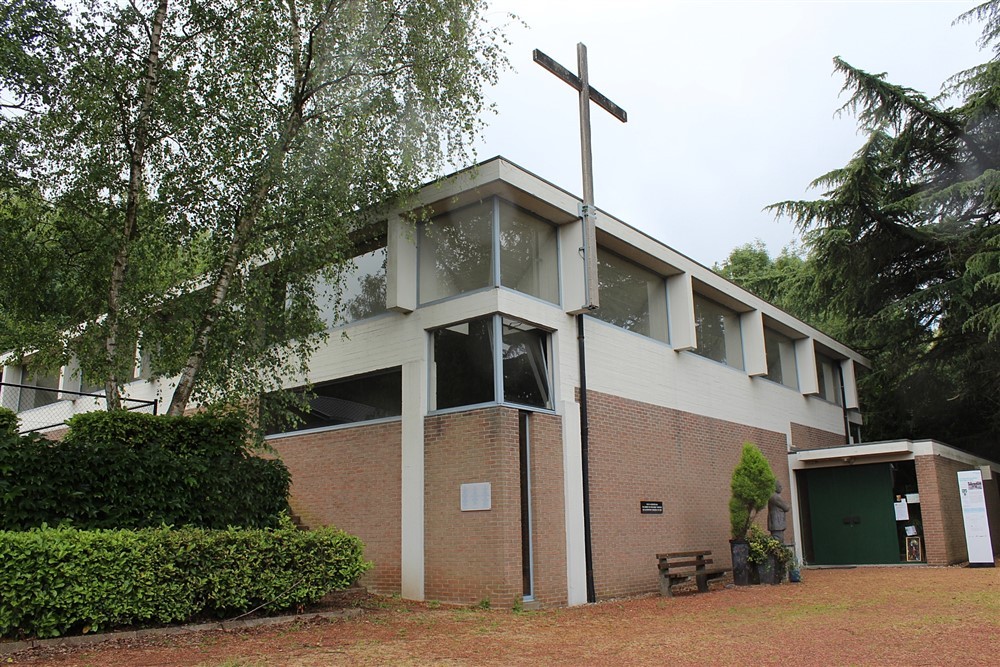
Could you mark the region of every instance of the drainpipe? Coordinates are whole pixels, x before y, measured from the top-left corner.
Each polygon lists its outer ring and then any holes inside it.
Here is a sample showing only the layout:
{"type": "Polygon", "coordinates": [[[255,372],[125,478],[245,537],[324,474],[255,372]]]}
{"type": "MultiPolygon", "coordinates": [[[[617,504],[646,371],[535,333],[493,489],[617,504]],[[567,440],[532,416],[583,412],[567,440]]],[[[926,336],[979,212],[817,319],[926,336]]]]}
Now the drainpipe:
{"type": "Polygon", "coordinates": [[[589,430],[586,371],[585,335],[584,314],[578,314],[577,318],[580,379],[580,419],[583,496],[583,508],[587,597],[588,604],[596,602],[596,595],[594,578],[589,483],[589,430]]]}
{"type": "Polygon", "coordinates": [[[851,445],[849,413],[846,404],[846,388],[844,382],[844,377],[843,368],[838,362],[837,367],[837,371],[840,379],[841,391],[841,402],[843,419],[845,427],[845,445],[851,445]]]}

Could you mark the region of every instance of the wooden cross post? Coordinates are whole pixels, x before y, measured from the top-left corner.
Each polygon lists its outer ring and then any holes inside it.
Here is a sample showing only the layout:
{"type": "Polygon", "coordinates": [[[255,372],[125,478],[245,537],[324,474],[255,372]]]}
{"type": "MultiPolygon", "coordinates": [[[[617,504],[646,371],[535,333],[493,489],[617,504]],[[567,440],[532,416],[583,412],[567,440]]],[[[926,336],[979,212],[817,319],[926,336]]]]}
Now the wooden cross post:
{"type": "Polygon", "coordinates": [[[599,305],[596,233],[596,211],[594,207],[593,176],[589,103],[593,101],[624,123],[628,121],[626,112],[589,85],[586,48],[584,44],[578,43],[577,48],[579,77],[538,50],[533,51],[534,61],[579,91],[581,141],[584,201],[579,211],[582,222],[585,292],[585,302],[581,307],[568,312],[576,314],[578,333],[579,358],[582,501],[587,602],[596,602],[590,506],[589,477],[589,426],[584,321],[583,313],[596,309],[599,305]]]}
{"type": "Polygon", "coordinates": [[[589,103],[592,101],[622,122],[627,122],[627,112],[589,85],[586,45],[578,42],[577,49],[579,75],[576,75],[537,49],[533,50],[533,60],[540,65],[574,88],[579,92],[581,145],[583,180],[583,203],[580,210],[583,229],[584,270],[586,289],[586,302],[578,312],[593,310],[599,306],[596,236],[596,212],[594,204],[593,179],[593,168],[589,103]]]}

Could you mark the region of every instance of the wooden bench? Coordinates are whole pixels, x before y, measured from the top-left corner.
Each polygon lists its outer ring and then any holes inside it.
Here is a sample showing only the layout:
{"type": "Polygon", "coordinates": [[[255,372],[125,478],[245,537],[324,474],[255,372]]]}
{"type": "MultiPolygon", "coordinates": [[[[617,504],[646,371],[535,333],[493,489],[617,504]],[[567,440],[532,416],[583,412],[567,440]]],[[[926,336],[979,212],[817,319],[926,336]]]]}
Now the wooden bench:
{"type": "Polygon", "coordinates": [[[731,570],[729,568],[713,567],[706,567],[713,564],[712,553],[709,549],[698,551],[687,551],[657,554],[660,580],[660,592],[662,596],[672,597],[671,587],[692,577],[696,579],[698,592],[708,592],[708,580],[721,577],[731,570]]]}

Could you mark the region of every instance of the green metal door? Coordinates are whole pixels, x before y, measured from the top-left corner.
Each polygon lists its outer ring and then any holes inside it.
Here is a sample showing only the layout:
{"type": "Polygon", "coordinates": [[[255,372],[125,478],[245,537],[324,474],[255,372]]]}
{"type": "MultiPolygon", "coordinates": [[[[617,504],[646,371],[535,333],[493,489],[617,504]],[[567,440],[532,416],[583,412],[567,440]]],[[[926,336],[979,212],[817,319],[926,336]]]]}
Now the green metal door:
{"type": "Polygon", "coordinates": [[[811,519],[815,564],[877,564],[898,563],[900,559],[893,504],[891,469],[888,463],[819,469],[806,471],[809,507],[811,519]]]}

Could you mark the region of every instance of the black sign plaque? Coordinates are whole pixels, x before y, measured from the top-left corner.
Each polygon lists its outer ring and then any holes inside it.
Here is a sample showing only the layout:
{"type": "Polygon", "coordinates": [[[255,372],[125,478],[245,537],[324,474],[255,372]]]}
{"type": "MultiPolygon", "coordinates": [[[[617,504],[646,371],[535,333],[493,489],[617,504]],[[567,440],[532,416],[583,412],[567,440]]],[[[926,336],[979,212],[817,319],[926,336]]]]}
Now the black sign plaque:
{"type": "Polygon", "coordinates": [[[640,514],[648,514],[659,515],[663,514],[663,501],[644,501],[640,501],[640,514]]]}

